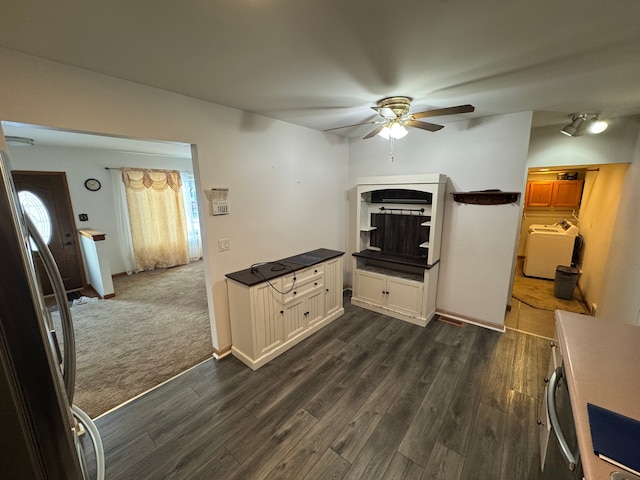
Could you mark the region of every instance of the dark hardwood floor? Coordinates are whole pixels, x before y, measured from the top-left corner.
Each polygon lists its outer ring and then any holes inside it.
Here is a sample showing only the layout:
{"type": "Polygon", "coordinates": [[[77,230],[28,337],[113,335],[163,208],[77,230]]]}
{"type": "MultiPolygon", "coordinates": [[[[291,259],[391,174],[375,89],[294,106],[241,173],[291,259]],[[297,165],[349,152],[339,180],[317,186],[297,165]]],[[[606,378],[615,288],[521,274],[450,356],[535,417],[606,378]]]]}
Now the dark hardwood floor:
{"type": "Polygon", "coordinates": [[[233,357],[208,361],[96,421],[105,446],[107,479],[343,479],[531,479],[538,479],[537,412],[550,352],[548,340],[512,331],[502,334],[470,325],[460,327],[434,319],[425,329],[353,306],[345,296],[346,315],[255,372],[233,357]]]}

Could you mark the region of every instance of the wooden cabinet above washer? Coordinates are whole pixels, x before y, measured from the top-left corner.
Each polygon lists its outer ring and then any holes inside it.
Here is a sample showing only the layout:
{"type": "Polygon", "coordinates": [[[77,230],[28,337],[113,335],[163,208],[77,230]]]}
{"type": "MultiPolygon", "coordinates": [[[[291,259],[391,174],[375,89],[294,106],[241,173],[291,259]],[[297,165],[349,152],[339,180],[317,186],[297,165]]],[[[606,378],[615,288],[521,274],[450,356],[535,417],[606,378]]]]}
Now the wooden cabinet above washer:
{"type": "Polygon", "coordinates": [[[583,186],[583,180],[556,180],[554,181],[531,181],[527,182],[525,205],[527,207],[549,207],[572,208],[578,208],[580,204],[583,186]]]}

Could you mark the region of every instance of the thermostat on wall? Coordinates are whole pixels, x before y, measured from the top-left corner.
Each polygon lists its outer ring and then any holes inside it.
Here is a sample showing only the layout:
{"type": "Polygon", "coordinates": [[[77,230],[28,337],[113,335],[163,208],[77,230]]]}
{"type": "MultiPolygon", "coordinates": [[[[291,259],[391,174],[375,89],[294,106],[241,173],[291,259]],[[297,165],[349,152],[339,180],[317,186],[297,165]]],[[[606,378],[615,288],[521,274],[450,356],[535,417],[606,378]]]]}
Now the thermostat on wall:
{"type": "Polygon", "coordinates": [[[212,216],[219,215],[224,215],[229,213],[228,198],[228,188],[212,188],[209,195],[210,207],[210,211],[212,216]]]}

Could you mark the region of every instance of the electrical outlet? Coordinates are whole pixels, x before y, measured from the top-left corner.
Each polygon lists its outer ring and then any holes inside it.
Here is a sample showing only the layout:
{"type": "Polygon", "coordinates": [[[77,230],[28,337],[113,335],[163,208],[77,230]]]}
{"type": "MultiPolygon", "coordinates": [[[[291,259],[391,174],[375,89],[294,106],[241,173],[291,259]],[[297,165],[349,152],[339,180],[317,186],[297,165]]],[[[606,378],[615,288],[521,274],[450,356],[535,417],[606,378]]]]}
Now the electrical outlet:
{"type": "Polygon", "coordinates": [[[227,251],[230,250],[230,242],[229,238],[218,239],[218,246],[219,252],[227,251]]]}
{"type": "Polygon", "coordinates": [[[88,221],[88,214],[84,213],[82,213],[78,215],[79,217],[79,221],[88,221]]]}

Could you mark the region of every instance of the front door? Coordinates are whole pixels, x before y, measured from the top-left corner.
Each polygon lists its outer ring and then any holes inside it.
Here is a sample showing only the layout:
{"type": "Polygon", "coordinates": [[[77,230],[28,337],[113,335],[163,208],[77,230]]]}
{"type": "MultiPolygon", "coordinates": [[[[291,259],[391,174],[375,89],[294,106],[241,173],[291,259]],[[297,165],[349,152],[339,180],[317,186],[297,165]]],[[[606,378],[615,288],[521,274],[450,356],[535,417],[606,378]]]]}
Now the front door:
{"type": "MultiPolygon", "coordinates": [[[[81,290],[84,285],[84,273],[67,183],[65,172],[47,172],[13,171],[12,176],[22,204],[24,209],[29,212],[30,216],[49,246],[62,277],[67,292],[81,290]]],[[[36,253],[34,257],[44,294],[48,295],[54,293],[44,269],[40,257],[36,253]]]]}

